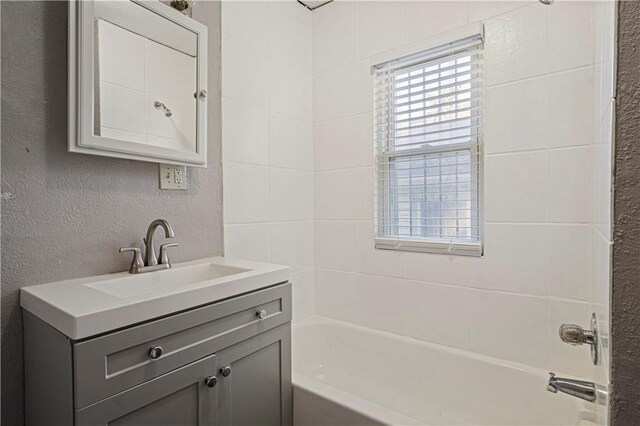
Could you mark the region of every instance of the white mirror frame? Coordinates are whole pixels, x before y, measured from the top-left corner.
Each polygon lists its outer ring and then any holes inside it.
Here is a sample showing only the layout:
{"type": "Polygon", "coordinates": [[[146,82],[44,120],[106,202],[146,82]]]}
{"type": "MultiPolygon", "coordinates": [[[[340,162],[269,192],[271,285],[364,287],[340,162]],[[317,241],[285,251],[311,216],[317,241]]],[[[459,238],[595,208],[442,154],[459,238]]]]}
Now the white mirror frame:
{"type": "Polygon", "coordinates": [[[195,33],[197,37],[197,76],[196,137],[196,152],[189,152],[131,142],[94,135],[94,67],[95,41],[94,18],[94,0],[74,0],[69,3],[69,90],[68,105],[69,111],[68,138],[68,148],[70,152],[96,155],[160,163],[168,163],[199,167],[207,167],[207,27],[157,0],[128,0],[195,33]]]}

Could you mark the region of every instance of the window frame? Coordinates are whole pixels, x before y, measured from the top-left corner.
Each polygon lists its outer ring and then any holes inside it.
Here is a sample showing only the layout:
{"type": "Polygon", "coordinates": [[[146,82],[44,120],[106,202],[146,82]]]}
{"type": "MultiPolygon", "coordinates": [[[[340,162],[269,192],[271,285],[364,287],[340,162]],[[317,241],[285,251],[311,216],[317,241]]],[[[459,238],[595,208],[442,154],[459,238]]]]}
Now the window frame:
{"type": "MultiPolygon", "coordinates": [[[[483,80],[480,75],[475,81],[479,90],[480,110],[474,141],[437,146],[428,146],[394,151],[388,146],[393,139],[386,137],[382,151],[378,145],[378,140],[374,135],[375,157],[375,188],[376,194],[374,222],[375,242],[375,249],[471,256],[483,256],[483,187],[482,183],[483,169],[483,137],[484,121],[482,112],[484,96],[483,80]],[[390,166],[393,159],[415,156],[424,156],[426,161],[429,156],[447,153],[469,152],[470,160],[470,183],[471,193],[476,195],[470,200],[476,205],[471,208],[477,213],[470,218],[470,231],[476,230],[476,240],[444,237],[438,238],[402,236],[397,232],[382,232],[383,228],[389,227],[388,220],[398,220],[399,215],[388,213],[394,208],[390,187],[397,186],[389,184],[391,171],[390,166]]],[[[483,31],[453,42],[445,42],[441,40],[439,45],[400,57],[392,58],[372,66],[372,73],[381,72],[386,69],[389,76],[401,69],[436,61],[449,52],[455,54],[472,49],[483,49],[483,31]]],[[[374,86],[374,111],[379,108],[375,85],[374,86]]],[[[374,133],[378,127],[378,119],[374,120],[374,133]]],[[[390,98],[391,93],[387,93],[385,97],[390,98]]],[[[386,90],[391,90],[390,84],[386,90]]],[[[385,122],[389,125],[390,119],[385,122]]],[[[385,106],[390,110],[389,105],[385,106]]]]}

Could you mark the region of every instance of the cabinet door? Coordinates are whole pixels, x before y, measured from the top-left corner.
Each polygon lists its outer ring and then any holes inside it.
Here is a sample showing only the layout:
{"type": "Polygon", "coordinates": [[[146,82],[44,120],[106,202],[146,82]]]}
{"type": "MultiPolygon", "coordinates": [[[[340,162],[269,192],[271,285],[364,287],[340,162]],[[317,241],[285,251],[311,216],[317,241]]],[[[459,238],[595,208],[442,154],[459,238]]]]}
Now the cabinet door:
{"type": "Polygon", "coordinates": [[[216,403],[217,387],[214,380],[209,381],[209,388],[205,378],[216,375],[216,356],[212,355],[195,362],[91,405],[76,412],[76,424],[80,426],[111,425],[116,426],[129,425],[141,426],[146,425],[161,426],[214,425],[216,421],[216,403]]]}
{"type": "Polygon", "coordinates": [[[218,421],[221,426],[275,426],[292,424],[291,348],[290,337],[290,323],[279,327],[256,336],[217,353],[218,363],[218,421]]]}

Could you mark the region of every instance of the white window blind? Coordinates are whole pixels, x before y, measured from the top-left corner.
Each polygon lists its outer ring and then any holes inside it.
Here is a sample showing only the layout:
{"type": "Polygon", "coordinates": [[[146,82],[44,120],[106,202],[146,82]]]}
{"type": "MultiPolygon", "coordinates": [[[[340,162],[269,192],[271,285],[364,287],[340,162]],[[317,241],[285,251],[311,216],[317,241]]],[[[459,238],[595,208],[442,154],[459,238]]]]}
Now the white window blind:
{"type": "Polygon", "coordinates": [[[480,256],[482,252],[482,189],[483,60],[482,41],[480,35],[375,66],[375,132],[376,154],[376,248],[480,256]]]}

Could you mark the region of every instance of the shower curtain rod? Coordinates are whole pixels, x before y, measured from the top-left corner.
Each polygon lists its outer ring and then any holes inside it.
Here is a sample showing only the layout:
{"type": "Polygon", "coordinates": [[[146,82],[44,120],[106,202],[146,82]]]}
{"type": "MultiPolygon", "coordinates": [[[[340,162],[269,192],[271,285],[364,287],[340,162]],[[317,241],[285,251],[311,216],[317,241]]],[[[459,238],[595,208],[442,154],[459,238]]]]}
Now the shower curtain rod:
{"type": "Polygon", "coordinates": [[[332,2],[334,0],[329,0],[322,3],[314,7],[311,7],[306,4],[302,1],[301,0],[297,0],[297,2],[303,6],[311,11],[313,11],[323,6],[332,2]]]}

